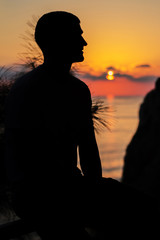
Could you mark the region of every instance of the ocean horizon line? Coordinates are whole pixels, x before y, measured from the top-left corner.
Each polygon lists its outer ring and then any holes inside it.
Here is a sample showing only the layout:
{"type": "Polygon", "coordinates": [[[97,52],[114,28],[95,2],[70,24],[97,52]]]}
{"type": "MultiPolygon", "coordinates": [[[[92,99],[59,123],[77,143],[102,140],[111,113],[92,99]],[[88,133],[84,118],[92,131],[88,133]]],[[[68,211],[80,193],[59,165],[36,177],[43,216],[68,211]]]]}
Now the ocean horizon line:
{"type": "Polygon", "coordinates": [[[111,96],[99,95],[94,95],[91,97],[96,98],[103,98],[107,99],[122,98],[142,98],[146,96],[144,95],[115,95],[111,96]]]}

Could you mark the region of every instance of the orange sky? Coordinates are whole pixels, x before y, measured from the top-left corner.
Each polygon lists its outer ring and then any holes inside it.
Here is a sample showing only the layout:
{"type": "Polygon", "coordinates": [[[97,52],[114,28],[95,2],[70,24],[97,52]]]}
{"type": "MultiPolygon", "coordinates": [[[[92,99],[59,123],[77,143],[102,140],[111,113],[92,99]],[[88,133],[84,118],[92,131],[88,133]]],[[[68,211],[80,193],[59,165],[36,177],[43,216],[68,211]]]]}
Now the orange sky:
{"type": "Polygon", "coordinates": [[[89,83],[95,94],[102,95],[143,95],[152,88],[157,77],[160,76],[160,49],[159,45],[160,39],[160,16],[159,12],[160,6],[160,1],[154,0],[136,0],[132,1],[126,0],[114,0],[110,1],[102,0],[54,0],[22,0],[2,0],[0,4],[0,19],[1,27],[0,50],[0,66],[19,62],[18,54],[24,52],[23,41],[20,37],[27,29],[27,21],[31,20],[33,15],[38,16],[50,11],[61,10],[72,12],[80,18],[82,28],[84,32],[84,37],[89,44],[85,49],[84,53],[85,59],[84,63],[80,64],[79,68],[83,73],[79,74],[82,80],[89,83]],[[109,67],[112,67],[117,75],[114,81],[110,82],[102,77],[109,67]],[[86,76],[84,77],[85,73],[89,75],[88,81],[86,76]],[[101,76],[100,79],[96,76],[101,76]]]}
{"type": "Polygon", "coordinates": [[[158,77],[158,71],[157,73],[155,69],[155,75],[152,71],[150,65],[143,65],[132,68],[130,71],[128,71],[124,69],[123,71],[110,66],[103,71],[99,71],[97,72],[92,69],[89,69],[89,71],[80,72],[78,75],[89,87],[91,91],[92,95],[97,96],[113,97],[116,96],[143,96],[155,87],[155,82],[158,77]],[[111,71],[113,75],[113,80],[108,80],[108,75],[107,73],[111,71]]]}

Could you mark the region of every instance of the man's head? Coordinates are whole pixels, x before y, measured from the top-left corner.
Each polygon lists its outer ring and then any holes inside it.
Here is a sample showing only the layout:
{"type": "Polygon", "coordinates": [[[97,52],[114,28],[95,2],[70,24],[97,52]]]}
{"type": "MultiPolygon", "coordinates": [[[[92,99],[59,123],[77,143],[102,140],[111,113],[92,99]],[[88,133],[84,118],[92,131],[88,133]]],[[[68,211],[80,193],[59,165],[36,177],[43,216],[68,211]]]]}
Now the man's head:
{"type": "Polygon", "coordinates": [[[35,39],[37,43],[41,49],[46,59],[47,58],[51,58],[59,61],[60,60],[67,63],[80,62],[84,60],[83,53],[83,47],[87,45],[87,44],[82,35],[83,32],[80,26],[80,20],[74,15],[70,13],[66,12],[59,11],[57,12],[52,12],[45,14],[38,20],[35,31],[35,39]]]}

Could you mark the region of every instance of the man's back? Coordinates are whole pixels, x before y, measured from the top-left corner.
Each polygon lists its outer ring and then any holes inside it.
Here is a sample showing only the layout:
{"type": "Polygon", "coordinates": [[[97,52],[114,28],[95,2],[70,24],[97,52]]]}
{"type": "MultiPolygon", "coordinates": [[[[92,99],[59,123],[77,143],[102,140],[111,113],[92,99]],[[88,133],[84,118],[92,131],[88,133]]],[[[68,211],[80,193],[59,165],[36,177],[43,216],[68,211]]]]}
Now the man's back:
{"type": "Polygon", "coordinates": [[[82,136],[88,128],[92,128],[91,111],[91,102],[89,90],[84,83],[70,75],[62,72],[61,73],[51,72],[42,65],[36,69],[17,80],[12,89],[8,98],[7,105],[6,127],[7,145],[7,163],[9,170],[8,174],[12,181],[22,181],[23,177],[25,181],[34,181],[36,176],[37,181],[41,180],[45,178],[47,182],[52,181],[54,177],[63,176],[72,176],[80,172],[77,168],[77,147],[82,136]]]}

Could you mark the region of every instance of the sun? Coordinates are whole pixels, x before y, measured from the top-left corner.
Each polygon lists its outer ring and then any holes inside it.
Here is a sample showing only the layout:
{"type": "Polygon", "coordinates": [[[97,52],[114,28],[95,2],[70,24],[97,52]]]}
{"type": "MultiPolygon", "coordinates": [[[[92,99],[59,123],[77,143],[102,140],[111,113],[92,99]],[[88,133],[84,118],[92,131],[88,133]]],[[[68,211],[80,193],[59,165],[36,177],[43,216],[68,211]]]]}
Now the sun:
{"type": "Polygon", "coordinates": [[[113,74],[113,71],[109,70],[111,71],[108,71],[108,75],[111,76],[113,76],[114,72],[113,74]]]}
{"type": "Polygon", "coordinates": [[[106,75],[107,80],[114,80],[114,72],[110,70],[107,72],[107,77],[106,75]]]}
{"type": "Polygon", "coordinates": [[[106,75],[107,80],[114,80],[114,72],[110,70],[110,71],[107,72],[107,77],[106,75]]]}

